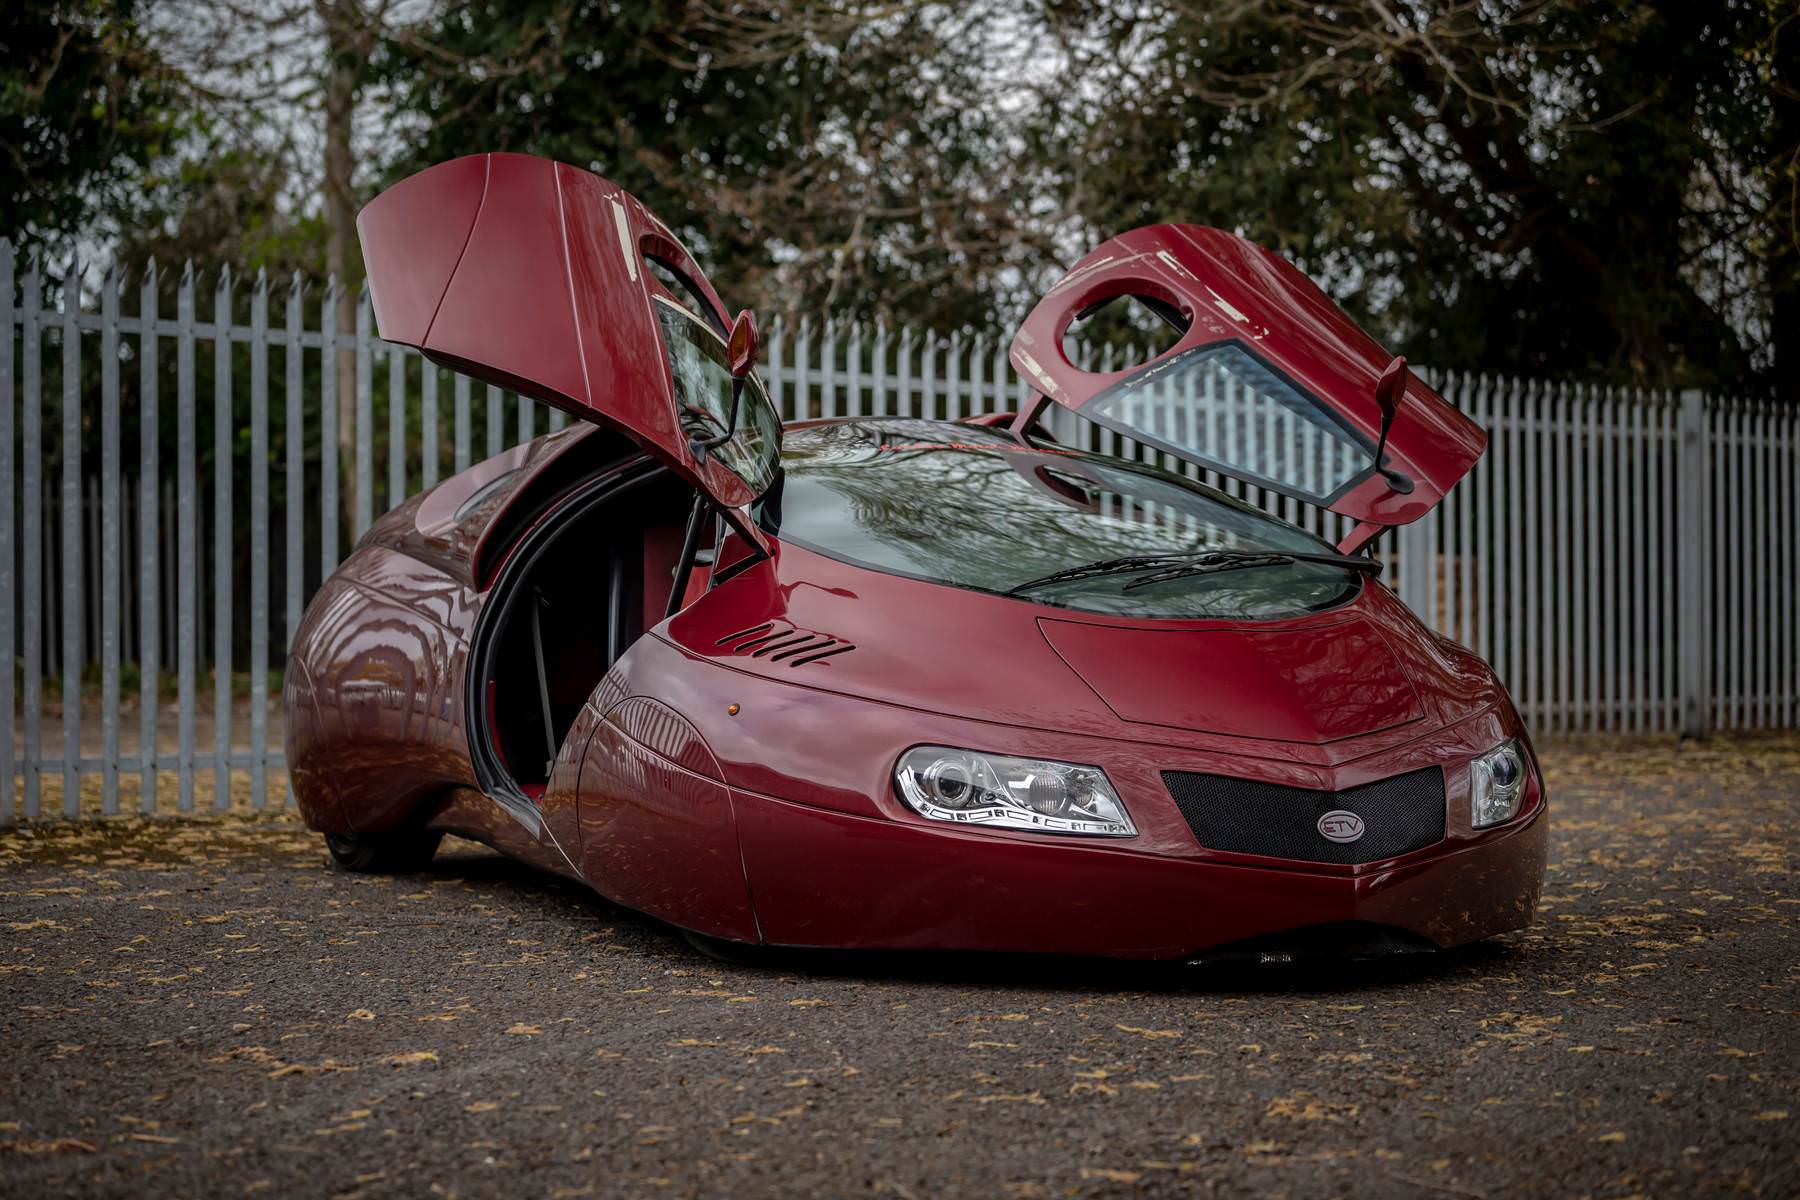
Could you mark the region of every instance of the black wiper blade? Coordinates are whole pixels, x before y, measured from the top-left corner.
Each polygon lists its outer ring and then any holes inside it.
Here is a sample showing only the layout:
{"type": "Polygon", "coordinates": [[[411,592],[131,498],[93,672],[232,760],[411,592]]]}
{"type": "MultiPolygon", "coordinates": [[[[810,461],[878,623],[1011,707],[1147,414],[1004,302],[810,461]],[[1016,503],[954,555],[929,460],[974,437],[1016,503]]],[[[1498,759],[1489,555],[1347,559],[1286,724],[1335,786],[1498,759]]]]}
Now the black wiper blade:
{"type": "Polygon", "coordinates": [[[1128,571],[1168,566],[1189,561],[1192,556],[1159,554],[1126,556],[1100,560],[1063,569],[1025,581],[1008,589],[1007,594],[1015,594],[1049,584],[1128,571]]]}
{"type": "Polygon", "coordinates": [[[1371,575],[1379,575],[1383,569],[1382,564],[1373,559],[1361,556],[1305,552],[1268,552],[1264,553],[1238,552],[1228,556],[1220,555],[1212,561],[1199,561],[1169,565],[1126,583],[1121,590],[1126,591],[1181,578],[1233,570],[1306,562],[1330,565],[1371,575]]]}
{"type": "MultiPolygon", "coordinates": [[[[1016,594],[1049,584],[1093,577],[1147,570],[1159,570],[1204,573],[1211,570],[1233,569],[1239,566],[1258,566],[1299,561],[1320,561],[1359,570],[1379,572],[1381,566],[1372,560],[1355,556],[1293,552],[1278,552],[1211,549],[1190,552],[1125,556],[1101,560],[1064,569],[1020,583],[1009,589],[1007,594],[1016,594]]],[[[1138,585],[1136,580],[1126,588],[1138,585]]]]}

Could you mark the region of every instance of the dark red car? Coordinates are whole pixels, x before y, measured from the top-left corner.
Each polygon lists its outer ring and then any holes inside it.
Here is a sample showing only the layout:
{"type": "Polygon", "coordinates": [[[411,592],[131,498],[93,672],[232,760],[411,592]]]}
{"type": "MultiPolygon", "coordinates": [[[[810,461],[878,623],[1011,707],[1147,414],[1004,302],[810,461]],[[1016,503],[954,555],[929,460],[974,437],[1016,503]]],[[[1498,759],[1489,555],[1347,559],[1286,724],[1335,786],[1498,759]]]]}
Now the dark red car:
{"type": "Polygon", "coordinates": [[[287,752],[302,813],[347,869],[421,866],[446,830],[477,839],[675,925],[704,945],[979,949],[1169,959],[1447,948],[1530,923],[1545,863],[1544,787],[1519,716],[1487,664],[1424,627],[1380,581],[1369,539],[1429,511],[1481,455],[1485,434],[1391,359],[1293,266],[1237,236],[1197,226],[1153,226],[1112,239],[1081,260],[1028,317],[1010,355],[1037,395],[1021,412],[952,422],[869,417],[782,425],[754,373],[754,324],[733,321],[679,239],[633,198],[594,174],[532,157],[487,154],[444,163],[394,186],[364,209],[359,224],[381,336],[585,419],[461,473],[384,515],[310,604],[286,673],[287,752]],[[1050,403],[1197,465],[1348,515],[1355,529],[1335,547],[1182,474],[1062,446],[1039,428],[1050,403]],[[1176,344],[1131,371],[1092,375],[1067,360],[1063,334],[1084,313],[1128,295],[1171,324],[1176,344]]]}

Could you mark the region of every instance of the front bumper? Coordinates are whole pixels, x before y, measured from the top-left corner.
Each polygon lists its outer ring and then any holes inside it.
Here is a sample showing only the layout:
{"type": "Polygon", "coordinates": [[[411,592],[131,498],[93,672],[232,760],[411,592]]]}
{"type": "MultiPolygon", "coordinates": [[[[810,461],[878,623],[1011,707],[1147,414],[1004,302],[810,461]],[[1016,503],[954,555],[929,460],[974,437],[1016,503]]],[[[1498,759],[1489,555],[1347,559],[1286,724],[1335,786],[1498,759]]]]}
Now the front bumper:
{"type": "Polygon", "coordinates": [[[1546,857],[1547,827],[1541,795],[1522,819],[1472,844],[1444,843],[1439,849],[1349,873],[1171,857],[1072,839],[1010,838],[828,811],[734,788],[733,801],[743,858],[763,939],[773,945],[886,949],[988,950],[1180,960],[1212,947],[1299,929],[1356,922],[1398,930],[1442,949],[1528,926],[1535,913],[1546,857]]]}

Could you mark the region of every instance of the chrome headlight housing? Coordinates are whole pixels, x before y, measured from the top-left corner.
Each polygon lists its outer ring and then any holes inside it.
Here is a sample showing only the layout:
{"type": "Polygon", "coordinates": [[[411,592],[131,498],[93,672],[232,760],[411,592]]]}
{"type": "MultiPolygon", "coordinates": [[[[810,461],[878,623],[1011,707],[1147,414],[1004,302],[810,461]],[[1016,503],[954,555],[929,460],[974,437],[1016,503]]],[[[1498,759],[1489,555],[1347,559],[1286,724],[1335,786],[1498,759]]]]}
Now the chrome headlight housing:
{"type": "Polygon", "coordinates": [[[1474,829],[1488,828],[1508,821],[1519,814],[1527,771],[1525,753],[1515,738],[1471,760],[1471,822],[1474,829]]]}
{"type": "Polygon", "coordinates": [[[893,770],[899,795],[910,808],[929,819],[974,826],[1086,836],[1129,837],[1138,832],[1102,769],[1095,767],[937,746],[922,746],[907,750],[893,770]]]}

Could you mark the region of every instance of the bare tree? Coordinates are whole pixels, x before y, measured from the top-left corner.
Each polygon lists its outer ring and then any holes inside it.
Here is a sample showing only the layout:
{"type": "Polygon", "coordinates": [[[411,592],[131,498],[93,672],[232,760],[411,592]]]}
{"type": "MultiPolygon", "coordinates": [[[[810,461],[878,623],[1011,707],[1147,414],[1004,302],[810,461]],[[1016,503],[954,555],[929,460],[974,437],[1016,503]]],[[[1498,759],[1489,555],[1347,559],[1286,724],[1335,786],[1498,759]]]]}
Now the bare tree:
{"type": "MultiPolygon", "coordinates": [[[[373,50],[383,30],[395,21],[413,19],[424,0],[287,0],[262,4],[247,0],[177,0],[158,9],[156,33],[172,59],[182,67],[217,119],[238,139],[283,162],[291,191],[285,201],[296,213],[311,210],[316,196],[327,230],[326,267],[336,281],[335,316],[340,334],[354,329],[356,282],[361,273],[353,226],[359,199],[358,170],[371,142],[359,139],[358,114],[372,99],[369,76],[373,50]]],[[[343,349],[336,354],[338,451],[346,512],[356,511],[354,453],[355,352],[343,349]]]]}

